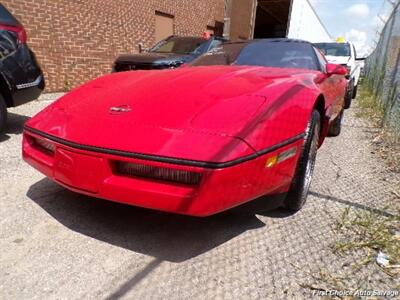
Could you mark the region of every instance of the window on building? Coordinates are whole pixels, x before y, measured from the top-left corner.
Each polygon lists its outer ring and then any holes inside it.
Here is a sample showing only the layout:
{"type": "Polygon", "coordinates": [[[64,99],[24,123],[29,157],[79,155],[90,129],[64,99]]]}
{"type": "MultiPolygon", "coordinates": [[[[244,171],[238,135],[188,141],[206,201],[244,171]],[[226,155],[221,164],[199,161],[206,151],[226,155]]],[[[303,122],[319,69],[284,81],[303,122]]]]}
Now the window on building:
{"type": "Polygon", "coordinates": [[[155,17],[155,38],[156,42],[158,42],[174,34],[174,16],[157,11],[156,10],[155,17]]]}

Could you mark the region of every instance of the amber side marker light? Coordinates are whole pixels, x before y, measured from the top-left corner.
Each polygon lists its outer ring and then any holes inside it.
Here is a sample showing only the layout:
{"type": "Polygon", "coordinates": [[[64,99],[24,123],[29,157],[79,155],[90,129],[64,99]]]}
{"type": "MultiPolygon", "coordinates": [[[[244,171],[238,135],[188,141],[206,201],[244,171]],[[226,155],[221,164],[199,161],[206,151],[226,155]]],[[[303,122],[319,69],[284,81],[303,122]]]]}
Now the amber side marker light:
{"type": "Polygon", "coordinates": [[[183,184],[192,185],[198,185],[201,179],[201,174],[196,172],[189,171],[183,170],[178,170],[170,168],[160,167],[133,163],[117,161],[115,164],[117,174],[121,175],[125,175],[134,177],[138,177],[147,178],[165,181],[183,184]]]}
{"type": "Polygon", "coordinates": [[[266,162],[265,165],[266,168],[271,168],[278,164],[291,158],[295,156],[297,152],[297,147],[293,147],[276,155],[269,157],[266,162]]]}

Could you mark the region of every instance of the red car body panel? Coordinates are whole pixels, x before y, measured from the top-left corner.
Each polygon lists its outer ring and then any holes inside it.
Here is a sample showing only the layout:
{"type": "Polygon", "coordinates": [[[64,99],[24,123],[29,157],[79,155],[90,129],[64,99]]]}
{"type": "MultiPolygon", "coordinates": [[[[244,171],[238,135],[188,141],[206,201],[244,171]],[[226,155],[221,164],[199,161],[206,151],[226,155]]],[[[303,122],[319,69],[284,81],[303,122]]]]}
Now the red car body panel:
{"type": "Polygon", "coordinates": [[[320,72],[307,70],[241,66],[215,66],[211,67],[191,67],[174,70],[115,73],[90,82],[64,96],[27,122],[24,133],[23,154],[25,160],[50,178],[72,190],[89,195],[114,201],[172,212],[201,216],[213,214],[266,194],[285,192],[289,189],[296,167],[306,126],[317,100],[323,98],[326,125],[337,116],[343,104],[346,82],[343,76],[328,76],[320,72]],[[120,161],[201,173],[201,181],[195,186],[116,174],[115,163],[120,161]],[[270,168],[268,159],[294,149],[294,155],[270,168]],[[33,143],[34,139],[42,139],[56,147],[51,155],[33,143]]]}

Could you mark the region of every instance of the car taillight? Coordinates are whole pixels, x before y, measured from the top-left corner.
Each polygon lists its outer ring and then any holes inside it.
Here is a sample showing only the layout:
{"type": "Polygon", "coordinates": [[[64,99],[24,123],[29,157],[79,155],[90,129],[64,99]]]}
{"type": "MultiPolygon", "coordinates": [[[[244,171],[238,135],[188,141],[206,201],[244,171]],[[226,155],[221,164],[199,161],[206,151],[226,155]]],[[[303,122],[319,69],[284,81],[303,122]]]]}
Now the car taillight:
{"type": "Polygon", "coordinates": [[[147,165],[125,162],[116,162],[116,170],[118,174],[122,175],[126,175],[136,177],[141,177],[172,182],[191,185],[196,185],[200,182],[201,178],[201,174],[196,172],[189,171],[183,170],[178,170],[170,168],[159,167],[147,165]]]}
{"type": "Polygon", "coordinates": [[[19,27],[11,26],[0,24],[0,30],[6,30],[12,32],[13,32],[17,35],[18,43],[21,44],[25,44],[27,41],[27,35],[25,30],[23,27],[19,27]]]}
{"type": "Polygon", "coordinates": [[[25,44],[27,41],[27,34],[25,29],[24,28],[20,28],[22,29],[19,32],[18,37],[19,35],[19,40],[21,44],[25,44]]]}
{"type": "Polygon", "coordinates": [[[38,138],[34,138],[33,141],[34,145],[35,145],[39,148],[51,154],[54,154],[56,147],[54,144],[46,140],[38,138]]]}

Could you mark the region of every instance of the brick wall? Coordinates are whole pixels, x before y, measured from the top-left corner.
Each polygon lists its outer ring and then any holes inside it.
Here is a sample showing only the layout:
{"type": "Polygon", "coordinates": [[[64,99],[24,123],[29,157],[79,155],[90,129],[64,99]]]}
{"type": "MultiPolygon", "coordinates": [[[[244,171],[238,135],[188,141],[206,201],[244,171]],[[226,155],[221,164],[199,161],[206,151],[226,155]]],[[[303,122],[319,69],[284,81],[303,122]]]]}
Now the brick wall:
{"type": "Polygon", "coordinates": [[[199,1],[191,0],[2,0],[3,4],[22,22],[28,33],[28,43],[36,55],[44,71],[47,83],[47,92],[61,91],[70,89],[88,80],[110,72],[112,63],[117,55],[124,53],[137,52],[137,43],[142,42],[147,48],[155,44],[155,10],[175,16],[174,25],[175,34],[184,35],[199,35],[209,26],[214,26],[216,21],[223,22],[224,0],[203,0],[199,1]]]}

